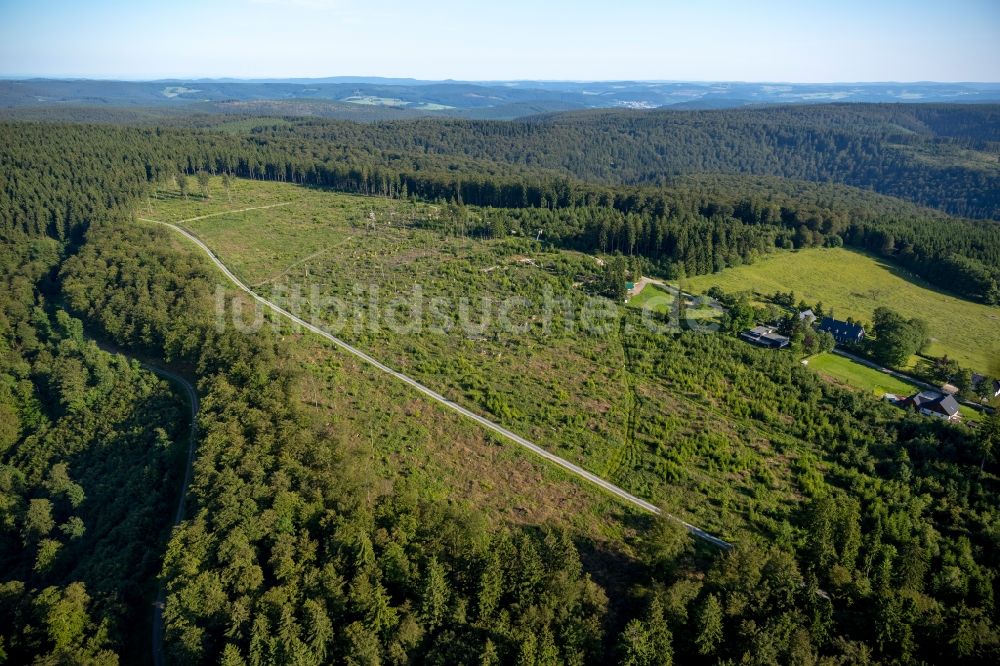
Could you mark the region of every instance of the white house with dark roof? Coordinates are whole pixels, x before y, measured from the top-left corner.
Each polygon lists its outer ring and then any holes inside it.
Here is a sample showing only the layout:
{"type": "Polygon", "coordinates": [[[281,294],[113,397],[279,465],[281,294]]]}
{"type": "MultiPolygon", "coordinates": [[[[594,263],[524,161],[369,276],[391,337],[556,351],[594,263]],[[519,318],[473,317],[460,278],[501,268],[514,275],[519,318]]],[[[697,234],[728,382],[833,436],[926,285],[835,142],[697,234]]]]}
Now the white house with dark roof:
{"type": "Polygon", "coordinates": [[[956,421],[960,420],[959,404],[953,395],[928,390],[920,392],[897,403],[900,407],[914,409],[923,415],[932,416],[950,421],[956,421]]]}
{"type": "Polygon", "coordinates": [[[798,319],[804,321],[809,325],[811,325],[817,320],[817,316],[815,314],[812,309],[807,309],[798,313],[798,319]]]}

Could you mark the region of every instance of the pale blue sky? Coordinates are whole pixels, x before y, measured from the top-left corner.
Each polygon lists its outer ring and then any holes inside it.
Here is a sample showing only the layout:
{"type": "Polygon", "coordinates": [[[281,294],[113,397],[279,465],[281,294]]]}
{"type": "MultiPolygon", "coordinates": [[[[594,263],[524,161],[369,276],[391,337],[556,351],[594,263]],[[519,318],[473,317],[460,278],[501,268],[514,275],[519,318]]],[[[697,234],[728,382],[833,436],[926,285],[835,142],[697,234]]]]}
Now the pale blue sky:
{"type": "Polygon", "coordinates": [[[143,2],[139,0],[0,0],[0,74],[134,78],[187,77],[306,77],[352,75],[490,80],[511,79],[649,79],[822,82],[843,81],[1000,81],[1000,0],[951,0],[943,3],[918,0],[844,0],[825,2],[806,0],[658,0],[576,1],[500,0],[493,2],[442,0],[427,3],[393,0],[179,0],[143,2]]]}

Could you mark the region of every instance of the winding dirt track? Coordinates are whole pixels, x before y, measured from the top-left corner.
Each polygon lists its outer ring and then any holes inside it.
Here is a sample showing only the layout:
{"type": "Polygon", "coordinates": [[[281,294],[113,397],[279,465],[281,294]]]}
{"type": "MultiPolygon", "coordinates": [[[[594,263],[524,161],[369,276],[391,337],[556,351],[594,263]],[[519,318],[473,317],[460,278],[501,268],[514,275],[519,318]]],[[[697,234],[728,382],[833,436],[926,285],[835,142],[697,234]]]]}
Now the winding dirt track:
{"type": "MultiPolygon", "coordinates": [[[[197,440],[197,417],[200,407],[197,393],[191,383],[178,374],[138,358],[105,341],[97,341],[98,346],[108,353],[121,355],[140,364],[141,367],[181,387],[187,396],[190,413],[190,429],[184,476],[172,527],[177,527],[184,518],[187,491],[191,481],[194,452],[197,440]]],[[[165,599],[165,589],[161,584],[155,601],[152,622],[152,659],[155,666],[164,666],[163,644],[164,631],[163,614],[165,599]]]]}
{"type": "MultiPolygon", "coordinates": [[[[190,424],[189,443],[184,475],[173,523],[175,528],[184,518],[187,491],[191,480],[193,459],[197,438],[197,417],[200,406],[197,393],[192,385],[185,379],[179,375],[170,371],[139,360],[142,367],[182,387],[187,395],[190,409],[190,424]]],[[[165,589],[161,584],[154,606],[152,629],[152,650],[153,662],[155,666],[164,666],[163,646],[164,627],[163,620],[163,611],[165,603],[165,589]]]]}

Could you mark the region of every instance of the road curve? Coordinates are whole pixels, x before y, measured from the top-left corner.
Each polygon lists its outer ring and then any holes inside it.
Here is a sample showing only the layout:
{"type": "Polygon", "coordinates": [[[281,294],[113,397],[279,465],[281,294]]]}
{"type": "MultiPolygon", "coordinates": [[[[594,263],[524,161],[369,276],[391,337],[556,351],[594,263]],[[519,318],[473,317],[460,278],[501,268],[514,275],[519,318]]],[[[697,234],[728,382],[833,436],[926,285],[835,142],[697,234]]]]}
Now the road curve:
{"type": "Polygon", "coordinates": [[[230,271],[208,246],[192,233],[175,224],[152,219],[139,217],[139,220],[163,225],[181,234],[201,248],[216,266],[231,282],[258,302],[280,315],[333,343],[344,350],[389,375],[407,384],[431,399],[468,418],[577,476],[597,486],[642,510],[674,520],[686,528],[693,536],[720,548],[729,549],[731,544],[662,510],[653,504],[634,495],[569,461],[546,450],[498,424],[454,402],[410,377],[387,366],[366,353],[320,328],[307,322],[254,292],[230,271]]]}

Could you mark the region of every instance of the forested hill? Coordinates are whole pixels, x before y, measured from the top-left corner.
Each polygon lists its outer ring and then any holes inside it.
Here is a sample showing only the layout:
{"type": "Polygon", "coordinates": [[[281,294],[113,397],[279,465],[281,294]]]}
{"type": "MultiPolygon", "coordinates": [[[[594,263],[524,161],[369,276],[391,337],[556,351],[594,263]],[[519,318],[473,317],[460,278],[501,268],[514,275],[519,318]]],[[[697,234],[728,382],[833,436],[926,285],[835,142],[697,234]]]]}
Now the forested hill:
{"type": "MultiPolygon", "coordinates": [[[[571,533],[545,524],[506,525],[463,500],[460,486],[444,502],[436,489],[424,494],[407,479],[384,486],[374,456],[353,453],[348,420],[314,421],[304,412],[290,341],[265,326],[251,336],[218,324],[211,269],[204,257],[176,247],[164,230],[134,222],[131,210],[157,182],[187,182],[183,172],[226,171],[397,197],[416,192],[451,197],[450,210],[465,196],[522,198],[505,215],[531,217],[579,243],[606,229],[605,242],[704,271],[780,234],[804,242],[840,238],[832,226],[843,212],[819,196],[801,209],[791,209],[796,196],[776,191],[773,199],[730,202],[731,192],[660,192],[549,181],[546,174],[489,175],[485,165],[468,161],[472,174],[348,152],[306,138],[256,141],[216,132],[28,124],[0,126],[0,453],[0,663],[139,663],[146,652],[146,624],[158,579],[166,588],[165,646],[169,663],[425,664],[918,663],[996,663],[1000,654],[995,597],[998,564],[996,418],[978,432],[901,411],[823,382],[790,356],[757,349],[725,336],[638,333],[622,352],[689,395],[703,389],[717,411],[765,425],[789,469],[761,469],[750,509],[766,527],[759,537],[738,541],[732,553],[696,552],[682,529],[664,520],[627,537],[634,585],[614,597],[591,577],[571,533]],[[167,537],[180,463],[181,410],[164,383],[86,342],[82,322],[120,347],[198,370],[199,436],[186,520],[167,537]],[[768,499],[786,477],[802,495],[795,505],[768,499]]],[[[871,236],[893,252],[905,232],[922,249],[941,240],[916,233],[914,221],[871,214],[871,236]]],[[[951,224],[993,228],[930,215],[918,229],[951,224]]],[[[352,392],[352,375],[336,370],[333,391],[352,392]]],[[[995,270],[998,243],[983,243],[984,260],[995,270]]],[[[727,452],[718,464],[744,466],[727,452]]],[[[867,231],[849,224],[846,236],[867,231]]]]}
{"type": "Polygon", "coordinates": [[[723,110],[595,110],[539,115],[513,120],[408,119],[400,111],[378,106],[378,113],[356,113],[350,104],[340,104],[337,110],[321,109],[312,102],[272,102],[259,100],[170,109],[127,107],[31,107],[34,119],[206,128],[251,137],[263,147],[291,139],[299,150],[317,143],[316,156],[364,157],[405,171],[408,165],[426,168],[428,161],[457,175],[530,173],[535,181],[540,173],[610,185],[672,185],[682,176],[698,174],[752,175],[851,185],[965,217],[1000,220],[1000,104],[843,104],[755,107],[723,110]]]}
{"type": "Polygon", "coordinates": [[[612,184],[662,184],[683,173],[733,173],[776,176],[813,181],[841,183],[872,190],[966,217],[1000,219],[1000,105],[816,105],[704,111],[594,111],[540,116],[512,122],[431,119],[366,125],[315,121],[258,130],[260,138],[295,134],[362,148],[468,157],[527,167],[551,169],[583,179],[612,184]]]}
{"type": "MultiPolygon", "coordinates": [[[[266,122],[242,135],[228,131],[41,124],[0,124],[0,137],[11,150],[3,159],[0,186],[0,222],[8,228],[66,238],[90,212],[119,203],[121,195],[80,181],[86,204],[62,201],[58,190],[47,196],[23,169],[39,165],[31,147],[42,140],[61,140],[65,154],[88,158],[104,140],[124,150],[115,170],[126,180],[126,196],[135,197],[146,180],[164,181],[177,174],[201,171],[316,185],[344,191],[393,197],[410,196],[497,208],[562,210],[557,216],[533,218],[550,241],[586,250],[616,250],[648,258],[656,272],[673,277],[717,271],[776,248],[852,245],[888,256],[941,287],[972,299],[1000,303],[1000,226],[992,222],[960,220],[898,200],[846,187],[773,177],[735,178],[721,174],[674,178],[670,187],[607,185],[559,175],[559,170],[506,164],[456,152],[444,154],[418,148],[423,125],[403,124],[364,126],[352,123],[313,123],[282,125],[266,122]],[[9,193],[18,187],[41,198],[40,208],[30,208],[9,193]],[[399,144],[405,150],[380,149],[376,142],[399,144]],[[372,130],[385,129],[387,138],[372,130]]],[[[72,169],[66,176],[71,181],[88,177],[72,169]]],[[[515,134],[527,125],[504,123],[515,134]]]]}

